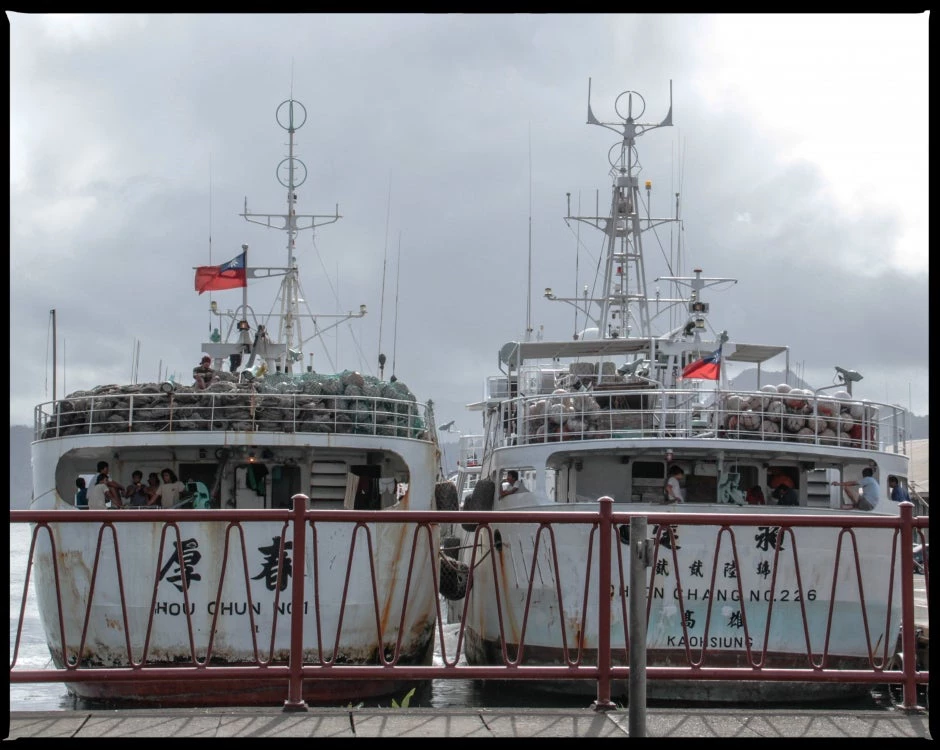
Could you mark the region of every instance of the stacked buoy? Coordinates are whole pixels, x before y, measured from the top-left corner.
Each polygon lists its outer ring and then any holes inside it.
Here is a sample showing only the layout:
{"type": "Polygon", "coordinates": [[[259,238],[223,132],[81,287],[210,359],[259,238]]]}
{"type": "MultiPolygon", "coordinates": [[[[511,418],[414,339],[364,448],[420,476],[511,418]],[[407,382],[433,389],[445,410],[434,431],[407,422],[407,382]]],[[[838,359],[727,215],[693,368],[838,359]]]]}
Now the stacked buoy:
{"type": "Polygon", "coordinates": [[[795,440],[802,442],[813,442],[817,439],[824,444],[839,444],[861,447],[863,443],[876,444],[877,407],[864,401],[853,400],[848,391],[838,390],[830,397],[816,398],[811,390],[792,387],[786,384],[762,386],[758,392],[726,394],[720,403],[722,433],[724,437],[795,440]]]}

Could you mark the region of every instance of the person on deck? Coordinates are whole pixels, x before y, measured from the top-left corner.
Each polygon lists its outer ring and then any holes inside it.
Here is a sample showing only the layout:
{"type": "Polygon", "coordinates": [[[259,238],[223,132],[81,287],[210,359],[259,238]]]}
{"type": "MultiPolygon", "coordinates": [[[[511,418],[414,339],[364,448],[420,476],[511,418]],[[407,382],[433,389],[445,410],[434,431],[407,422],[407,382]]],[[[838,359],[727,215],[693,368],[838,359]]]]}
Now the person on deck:
{"type": "Polygon", "coordinates": [[[193,370],[194,384],[197,390],[203,390],[220,379],[211,366],[211,356],[204,354],[199,364],[193,370]]]}
{"type": "Polygon", "coordinates": [[[112,491],[108,484],[107,474],[99,473],[92,487],[88,490],[87,497],[87,509],[92,510],[102,510],[110,508],[121,508],[121,505],[116,505],[113,499],[109,494],[112,491]],[[110,500],[111,505],[108,504],[110,500]]]}
{"type": "Polygon", "coordinates": [[[773,491],[773,495],[776,499],[779,506],[799,506],[799,497],[797,491],[787,483],[780,482],[773,491]]]}
{"type": "Polygon", "coordinates": [[[159,475],[155,472],[151,472],[148,476],[147,488],[146,488],[148,496],[147,506],[151,508],[158,508],[162,507],[159,495],[160,483],[159,475]]]}
{"type": "Polygon", "coordinates": [[[685,503],[685,497],[680,482],[684,475],[683,469],[677,465],[673,465],[669,470],[669,476],[664,487],[665,503],[685,503]]]}
{"type": "Polygon", "coordinates": [[[107,461],[99,461],[97,465],[97,471],[96,486],[101,480],[101,476],[106,486],[106,500],[110,500],[112,507],[120,509],[124,507],[123,498],[124,487],[110,477],[110,469],[107,461]]]}
{"type": "Polygon", "coordinates": [[[528,491],[524,483],[519,477],[518,471],[514,470],[508,470],[506,474],[506,481],[504,482],[500,492],[500,497],[519,492],[524,492],[528,491]]]}
{"type": "Polygon", "coordinates": [[[161,471],[162,484],[156,494],[154,502],[159,505],[165,508],[173,508],[180,500],[182,494],[185,490],[185,486],[170,468],[166,468],[161,471]]]}
{"type": "Polygon", "coordinates": [[[892,502],[911,502],[911,498],[907,488],[900,484],[898,478],[893,475],[889,475],[888,479],[889,495],[892,502]]]}
{"type": "Polygon", "coordinates": [[[748,504],[759,505],[766,505],[766,500],[762,488],[758,485],[753,485],[747,492],[746,497],[746,501],[748,504]]]}
{"type": "Polygon", "coordinates": [[[138,508],[147,506],[150,497],[147,488],[143,483],[143,476],[141,470],[135,470],[132,474],[132,483],[125,488],[124,496],[128,501],[129,506],[138,508]]]}
{"type": "Polygon", "coordinates": [[[874,510],[879,502],[880,490],[877,480],[873,477],[873,468],[867,467],[862,470],[862,479],[858,481],[851,480],[847,481],[834,481],[831,485],[842,487],[845,495],[849,498],[849,502],[840,504],[842,509],[856,509],[868,511],[874,510]],[[857,487],[857,490],[851,489],[857,487]]]}
{"type": "Polygon", "coordinates": [[[86,487],[86,480],[82,477],[78,477],[76,480],[76,490],[74,502],[76,509],[88,509],[88,504],[87,495],[88,491],[86,487]]]}

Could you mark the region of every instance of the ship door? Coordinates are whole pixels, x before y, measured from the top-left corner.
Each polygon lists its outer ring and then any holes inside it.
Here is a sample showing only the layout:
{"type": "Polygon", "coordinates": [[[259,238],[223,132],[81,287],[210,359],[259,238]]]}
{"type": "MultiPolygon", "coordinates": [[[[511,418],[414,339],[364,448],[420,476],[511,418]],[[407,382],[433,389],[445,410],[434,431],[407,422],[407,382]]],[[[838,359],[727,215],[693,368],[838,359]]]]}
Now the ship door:
{"type": "Polygon", "coordinates": [[[214,507],[219,507],[219,503],[217,481],[217,465],[204,463],[180,463],[179,468],[179,479],[187,485],[187,490],[189,484],[194,482],[203,484],[208,492],[212,495],[210,504],[214,507]]]}
{"type": "Polygon", "coordinates": [[[370,464],[350,466],[350,474],[357,478],[353,505],[354,509],[363,510],[381,510],[381,501],[379,485],[379,480],[381,473],[381,466],[370,464]]]}
{"type": "Polygon", "coordinates": [[[273,508],[292,508],[292,497],[301,492],[300,466],[295,465],[276,465],[271,468],[271,500],[273,508]]]}
{"type": "Polygon", "coordinates": [[[240,509],[259,509],[271,507],[268,503],[268,491],[270,484],[269,470],[264,463],[249,463],[237,466],[235,470],[235,495],[236,507],[240,509]]]}

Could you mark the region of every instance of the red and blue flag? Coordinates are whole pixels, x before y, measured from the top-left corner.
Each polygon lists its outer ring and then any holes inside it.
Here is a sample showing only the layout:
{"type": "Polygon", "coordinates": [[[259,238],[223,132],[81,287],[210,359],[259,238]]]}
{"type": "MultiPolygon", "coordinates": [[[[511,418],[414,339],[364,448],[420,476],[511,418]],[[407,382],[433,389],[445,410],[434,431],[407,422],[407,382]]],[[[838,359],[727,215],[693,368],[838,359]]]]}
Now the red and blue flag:
{"type": "Polygon", "coordinates": [[[719,378],[721,361],[721,347],[709,355],[693,362],[686,366],[679,377],[687,379],[697,379],[718,380],[719,378]]]}
{"type": "Polygon", "coordinates": [[[212,291],[243,287],[247,286],[246,252],[242,252],[230,261],[219,266],[201,266],[196,268],[195,281],[195,290],[200,294],[206,291],[212,291]]]}

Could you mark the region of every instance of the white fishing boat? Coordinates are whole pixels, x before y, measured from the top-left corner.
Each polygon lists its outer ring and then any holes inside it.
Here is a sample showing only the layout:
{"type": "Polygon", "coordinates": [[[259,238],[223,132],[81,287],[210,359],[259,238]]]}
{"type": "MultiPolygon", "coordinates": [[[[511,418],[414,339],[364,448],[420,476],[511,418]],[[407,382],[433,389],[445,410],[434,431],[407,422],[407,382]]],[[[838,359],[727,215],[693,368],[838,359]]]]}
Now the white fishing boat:
{"type": "MultiPolygon", "coordinates": [[[[100,386],[36,406],[32,452],[33,510],[73,509],[76,477],[96,474],[99,460],[108,462],[111,476],[129,484],[133,471],[161,474],[167,468],[186,485],[182,502],[203,509],[291,509],[295,494],[307,495],[309,510],[387,510],[433,510],[441,472],[431,401],[422,404],[393,372],[389,382],[351,370],[324,374],[304,365],[304,348],[329,328],[365,314],[365,306],[346,315],[312,314],[303,297],[295,243],[298,232],[338,221],[340,214],[297,214],[297,194],[307,170],[294,151],[295,132],[307,119],[303,104],[290,98],[277,108],[277,122],[289,133],[288,154],[277,171],[287,196],[286,210],[271,215],[247,212],[244,219],[286,233],[287,264],[283,267],[260,267],[246,244],[232,262],[196,269],[196,291],[241,289],[242,304],[227,312],[211,301],[219,326],[202,348],[214,372],[205,388],[170,382],[100,386]],[[282,275],[271,315],[257,317],[248,299],[254,280],[282,275]]],[[[315,535],[308,524],[305,559],[294,559],[287,525],[281,521],[243,523],[243,542],[224,521],[180,521],[180,540],[160,522],[120,523],[150,511],[126,506],[114,512],[115,534],[99,534],[99,523],[51,524],[55,553],[41,528],[34,566],[35,591],[47,642],[56,666],[120,667],[144,662],[149,666],[191,666],[206,661],[235,665],[285,664],[291,653],[289,602],[293,576],[304,575],[304,662],[316,665],[383,665],[393,654],[400,665],[432,664],[438,598],[433,575],[440,539],[412,545],[412,525],[397,523],[317,523],[315,535]]],[[[263,671],[245,679],[66,682],[70,691],[82,699],[137,704],[186,705],[277,705],[285,698],[285,680],[266,679],[263,671]]],[[[347,703],[400,690],[400,685],[386,680],[306,679],[302,698],[310,702],[347,703]]]]}
{"type": "Polygon", "coordinates": [[[483,436],[478,434],[460,435],[458,445],[457,472],[450,478],[457,488],[458,499],[461,505],[471,494],[480,476],[483,451],[483,436]]]}
{"type": "MultiPolygon", "coordinates": [[[[441,528],[441,554],[439,574],[439,591],[446,603],[445,613],[447,623],[459,622],[459,614],[462,600],[466,591],[468,572],[467,566],[459,561],[461,539],[460,528],[455,524],[443,524],[441,528]]],[[[456,510],[462,507],[471,496],[481,475],[482,459],[484,447],[483,436],[479,434],[459,435],[458,444],[457,471],[447,479],[453,490],[447,493],[440,492],[438,498],[438,507],[456,510]],[[449,500],[443,498],[447,495],[451,496],[449,500]]]]}
{"type": "MultiPolygon", "coordinates": [[[[721,312],[709,289],[733,287],[734,279],[705,276],[700,268],[682,276],[677,246],[644,256],[643,236],[661,226],[679,224],[678,197],[672,218],[651,215],[652,182],[641,180],[637,144],[640,135],[672,125],[672,100],[663,120],[644,121],[645,100],[636,92],[624,92],[616,99],[614,122],[599,121],[591,109],[589,83],[587,123],[618,134],[609,156],[612,182],[607,215],[565,217],[600,231],[602,245],[595,282],[567,299],[546,288],[546,299],[573,304],[585,326],[580,336],[511,341],[499,347],[499,373],[487,378],[483,400],[469,408],[482,411],[485,445],[480,478],[464,509],[501,511],[598,510],[601,496],[614,499],[613,512],[733,514],[746,518],[776,513],[854,518],[900,512],[889,497],[888,476],[908,484],[906,412],[900,407],[853,398],[851,386],[862,378],[856,371],[836,366],[832,384],[811,390],[791,375],[789,346],[735,340],[731,319],[717,332],[711,325],[721,312]],[[845,509],[850,496],[836,482],[857,482],[871,468],[881,497],[873,511],[845,509]],[[731,367],[756,369],[756,384],[735,388],[728,375],[731,367]],[[665,505],[665,485],[676,470],[684,501],[665,505]],[[500,487],[513,469],[523,484],[510,494],[500,487]],[[794,506],[777,505],[778,484],[790,488],[794,506]],[[785,373],[783,382],[760,382],[767,369],[785,373]],[[651,294],[648,278],[671,292],[651,294]]],[[[659,560],[647,570],[649,605],[646,664],[666,666],[701,660],[707,667],[737,667],[763,659],[764,667],[805,667],[812,659],[832,668],[870,668],[870,657],[893,656],[900,622],[899,572],[890,529],[855,528],[849,536],[830,528],[791,528],[799,565],[778,527],[741,529],[733,542],[708,525],[649,525],[659,560]]],[[[596,663],[598,608],[584,587],[596,592],[597,535],[585,526],[560,524],[553,529],[553,545],[535,524],[496,523],[484,534],[473,524],[463,524],[459,561],[472,570],[465,606],[465,655],[470,665],[503,664],[507,654],[525,664],[596,663]]],[[[648,683],[649,698],[711,701],[812,700],[867,690],[871,687],[840,683],[662,680],[648,683]]],[[[626,612],[629,554],[611,572],[615,596],[610,632],[615,663],[629,666],[626,612]]],[[[573,680],[529,683],[540,689],[591,692],[593,684],[573,680]]],[[[629,685],[621,681],[613,695],[625,695],[629,685]]]]}

